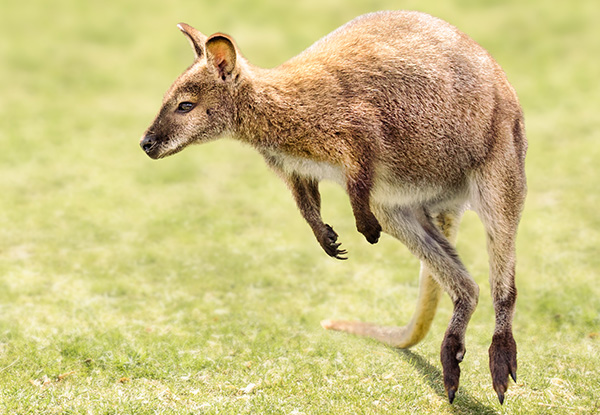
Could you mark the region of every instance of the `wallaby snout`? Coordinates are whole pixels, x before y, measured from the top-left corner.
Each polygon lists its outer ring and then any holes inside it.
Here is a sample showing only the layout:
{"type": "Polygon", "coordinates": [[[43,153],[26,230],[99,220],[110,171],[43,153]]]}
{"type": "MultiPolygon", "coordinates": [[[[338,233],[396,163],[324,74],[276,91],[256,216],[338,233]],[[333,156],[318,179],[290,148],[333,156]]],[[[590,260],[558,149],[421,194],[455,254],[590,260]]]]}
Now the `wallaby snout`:
{"type": "Polygon", "coordinates": [[[157,149],[158,139],[156,135],[150,133],[145,135],[144,135],[140,141],[140,146],[147,155],[152,158],[155,159],[159,158],[156,152],[157,149]]]}

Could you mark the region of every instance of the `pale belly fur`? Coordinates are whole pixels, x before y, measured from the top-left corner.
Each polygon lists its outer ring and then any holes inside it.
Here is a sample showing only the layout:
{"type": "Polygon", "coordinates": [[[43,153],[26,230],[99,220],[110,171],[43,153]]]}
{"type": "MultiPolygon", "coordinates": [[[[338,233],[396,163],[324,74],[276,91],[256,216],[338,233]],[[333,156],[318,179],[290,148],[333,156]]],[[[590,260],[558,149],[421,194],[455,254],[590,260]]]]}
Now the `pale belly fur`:
{"type": "MultiPolygon", "coordinates": [[[[421,205],[437,199],[440,195],[444,193],[444,189],[438,186],[417,187],[404,184],[400,182],[394,183],[383,178],[392,176],[388,172],[383,169],[378,169],[375,173],[375,178],[371,195],[371,203],[387,206],[410,205],[421,205]]],[[[346,189],[346,176],[343,167],[331,164],[327,162],[315,161],[306,158],[277,153],[269,154],[276,159],[284,170],[289,174],[295,173],[301,176],[315,179],[319,181],[324,180],[329,180],[338,183],[342,188],[346,189]]]]}

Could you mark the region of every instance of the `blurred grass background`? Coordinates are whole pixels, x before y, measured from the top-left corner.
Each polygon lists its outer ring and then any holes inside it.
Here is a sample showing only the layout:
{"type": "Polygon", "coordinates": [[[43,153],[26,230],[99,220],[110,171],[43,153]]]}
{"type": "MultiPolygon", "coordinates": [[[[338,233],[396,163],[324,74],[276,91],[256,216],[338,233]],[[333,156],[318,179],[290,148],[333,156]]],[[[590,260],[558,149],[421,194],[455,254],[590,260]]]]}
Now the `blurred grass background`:
{"type": "Polygon", "coordinates": [[[598,283],[600,234],[598,183],[600,176],[600,89],[596,85],[600,67],[600,5],[592,0],[561,3],[542,1],[320,1],[282,2],[273,0],[241,1],[29,1],[1,0],[0,19],[0,413],[282,413],[293,414],[348,413],[515,413],[600,413],[600,287],[598,283]],[[356,233],[346,195],[332,184],[323,185],[324,218],[336,228],[351,260],[339,263],[322,253],[285,188],[251,149],[227,140],[191,148],[172,158],[153,163],[138,148],[138,139],[152,119],[169,84],[192,62],[192,50],[174,25],[183,20],[207,34],[219,31],[232,35],[247,58],[256,65],[273,67],[301,51],[314,41],[359,14],[382,9],[416,9],[450,21],[487,48],[506,71],[524,106],[530,145],[527,163],[530,192],[519,235],[518,270],[519,297],[514,327],[519,349],[519,383],[510,387],[504,407],[497,405],[486,362],[494,321],[487,280],[487,257],[482,229],[476,217],[468,213],[461,228],[458,249],[481,288],[481,301],[469,327],[460,389],[453,407],[446,403],[440,371],[439,346],[453,307],[445,298],[428,338],[409,352],[396,351],[373,341],[321,330],[319,320],[334,317],[403,325],[411,316],[417,291],[418,262],[400,244],[388,237],[371,247],[356,233]]]}

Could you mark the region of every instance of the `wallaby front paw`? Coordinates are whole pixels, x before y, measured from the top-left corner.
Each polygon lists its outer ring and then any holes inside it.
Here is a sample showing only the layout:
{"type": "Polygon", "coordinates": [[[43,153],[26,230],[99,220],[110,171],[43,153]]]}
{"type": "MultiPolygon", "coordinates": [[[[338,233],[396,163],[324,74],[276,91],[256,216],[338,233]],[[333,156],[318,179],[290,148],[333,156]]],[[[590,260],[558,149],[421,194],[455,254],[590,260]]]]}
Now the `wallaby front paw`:
{"type": "Polygon", "coordinates": [[[347,251],[343,249],[339,249],[342,243],[337,243],[338,234],[335,232],[331,226],[326,224],[325,229],[323,233],[319,238],[319,242],[326,253],[330,256],[340,260],[345,260],[348,258],[343,255],[347,255],[347,251]]]}
{"type": "Polygon", "coordinates": [[[357,228],[360,233],[363,234],[369,243],[373,244],[377,243],[379,239],[381,234],[382,228],[375,216],[371,214],[371,217],[361,221],[357,221],[357,228]]]}

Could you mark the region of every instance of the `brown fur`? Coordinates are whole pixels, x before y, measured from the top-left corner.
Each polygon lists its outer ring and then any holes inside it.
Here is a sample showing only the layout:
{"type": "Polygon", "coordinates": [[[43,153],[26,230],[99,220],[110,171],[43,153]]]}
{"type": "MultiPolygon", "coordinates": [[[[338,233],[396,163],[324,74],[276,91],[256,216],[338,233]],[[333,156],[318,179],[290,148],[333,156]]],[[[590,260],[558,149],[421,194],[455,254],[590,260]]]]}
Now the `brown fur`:
{"type": "Polygon", "coordinates": [[[327,254],[345,260],[336,232],[321,219],[318,183],[325,178],[336,181],[347,190],[358,229],[370,243],[377,243],[382,230],[401,240],[421,261],[421,285],[417,310],[409,326],[389,328],[361,322],[325,321],[322,326],[373,337],[398,347],[409,347],[424,338],[433,318],[442,287],[454,301],[454,312],[442,344],[441,354],[445,386],[451,403],[458,387],[466,327],[477,303],[479,289],[462,264],[452,244],[463,211],[468,205],[478,213],[487,231],[490,260],[490,281],[496,312],[496,327],[490,350],[490,366],[495,390],[502,402],[509,375],[516,377],[516,348],[512,335],[512,319],[516,295],[514,280],[516,231],[526,192],[524,165],[526,145],[523,118],[517,96],[500,67],[483,48],[451,25],[433,17],[418,12],[380,12],[359,17],[320,40],[298,56],[273,69],[262,69],[247,63],[229,36],[218,33],[208,38],[185,23],[179,26],[194,48],[195,63],[178,78],[166,94],[158,116],[140,143],[150,157],[159,158],[174,154],[188,145],[230,135],[255,147],[275,171],[287,182],[302,214],[327,254]]]}

